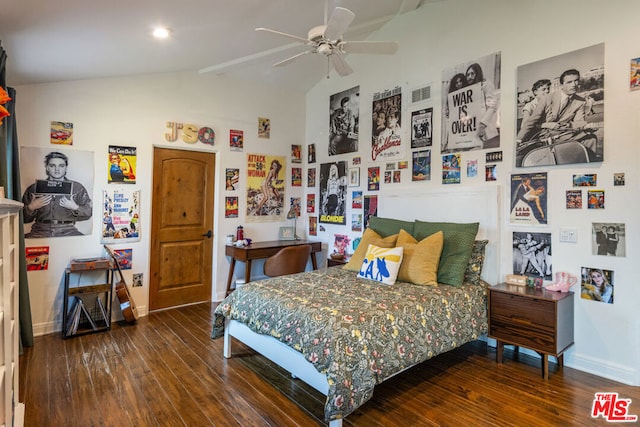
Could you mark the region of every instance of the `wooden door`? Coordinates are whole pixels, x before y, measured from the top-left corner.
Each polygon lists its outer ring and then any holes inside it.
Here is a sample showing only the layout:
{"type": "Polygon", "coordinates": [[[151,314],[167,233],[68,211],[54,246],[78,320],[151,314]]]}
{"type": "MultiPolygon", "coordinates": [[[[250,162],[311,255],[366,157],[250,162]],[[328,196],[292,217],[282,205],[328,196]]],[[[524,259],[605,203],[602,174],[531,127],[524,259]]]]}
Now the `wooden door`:
{"type": "Polygon", "coordinates": [[[215,154],[211,153],[158,148],[154,148],[153,182],[151,230],[150,275],[149,309],[153,310],[211,300],[212,290],[212,265],[214,206],[215,154]]]}

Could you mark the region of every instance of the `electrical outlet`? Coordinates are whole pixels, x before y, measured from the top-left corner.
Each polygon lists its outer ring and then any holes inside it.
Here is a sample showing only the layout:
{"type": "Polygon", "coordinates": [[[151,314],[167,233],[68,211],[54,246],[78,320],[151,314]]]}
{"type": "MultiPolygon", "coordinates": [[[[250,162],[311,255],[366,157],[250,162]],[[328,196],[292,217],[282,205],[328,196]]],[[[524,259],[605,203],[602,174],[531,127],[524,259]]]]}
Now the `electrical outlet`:
{"type": "Polygon", "coordinates": [[[577,229],[575,228],[564,227],[559,229],[559,238],[560,242],[564,242],[577,243],[577,229]]]}

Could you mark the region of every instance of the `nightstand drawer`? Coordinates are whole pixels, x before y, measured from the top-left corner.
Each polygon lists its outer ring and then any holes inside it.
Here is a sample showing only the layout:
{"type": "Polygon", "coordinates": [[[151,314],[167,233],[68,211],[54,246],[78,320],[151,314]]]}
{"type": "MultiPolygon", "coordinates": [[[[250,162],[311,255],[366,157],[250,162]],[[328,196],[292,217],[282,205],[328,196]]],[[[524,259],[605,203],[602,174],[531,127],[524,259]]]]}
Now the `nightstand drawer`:
{"type": "Polygon", "coordinates": [[[527,325],[554,328],[556,319],[555,312],[555,303],[551,301],[510,294],[499,292],[492,292],[490,300],[490,315],[492,319],[503,318],[511,319],[515,324],[522,325],[527,325]]]}
{"type": "Polygon", "coordinates": [[[500,316],[492,317],[489,333],[494,339],[499,339],[536,350],[553,354],[557,352],[557,346],[555,332],[555,328],[548,326],[544,326],[528,323],[522,323],[513,318],[503,318],[500,316]]]}

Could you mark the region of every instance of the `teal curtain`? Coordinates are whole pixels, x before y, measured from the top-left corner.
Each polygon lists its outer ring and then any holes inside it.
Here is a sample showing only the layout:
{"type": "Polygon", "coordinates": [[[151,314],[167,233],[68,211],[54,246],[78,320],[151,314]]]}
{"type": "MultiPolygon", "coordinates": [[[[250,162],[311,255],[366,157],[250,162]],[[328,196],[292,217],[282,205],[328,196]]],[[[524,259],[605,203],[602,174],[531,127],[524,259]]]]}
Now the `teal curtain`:
{"type": "MultiPolygon", "coordinates": [[[[17,201],[21,201],[21,191],[17,133],[15,105],[16,101],[16,91],[12,88],[6,88],[6,66],[7,56],[5,51],[0,45],[0,86],[6,89],[11,99],[5,106],[11,115],[6,117],[0,127],[0,185],[5,188],[6,197],[17,201]]],[[[20,256],[19,277],[19,307],[21,346],[33,346],[33,331],[28,281],[26,270],[24,227],[23,217],[21,211],[19,233],[20,239],[19,252],[20,256]]]]}

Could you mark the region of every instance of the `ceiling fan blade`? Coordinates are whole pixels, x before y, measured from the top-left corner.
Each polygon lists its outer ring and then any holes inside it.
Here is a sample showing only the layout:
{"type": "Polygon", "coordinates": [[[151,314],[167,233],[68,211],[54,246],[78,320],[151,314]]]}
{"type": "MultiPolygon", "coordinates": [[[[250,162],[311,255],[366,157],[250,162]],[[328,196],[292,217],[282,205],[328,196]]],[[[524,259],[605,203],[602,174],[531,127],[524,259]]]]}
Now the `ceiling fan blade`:
{"type": "Polygon", "coordinates": [[[250,66],[251,64],[255,64],[266,60],[271,56],[279,54],[281,52],[295,48],[300,48],[300,43],[291,43],[286,45],[238,58],[211,66],[198,70],[200,74],[212,72],[216,74],[222,74],[231,71],[250,66]]]}
{"type": "Polygon", "coordinates": [[[344,59],[339,53],[335,53],[328,56],[329,61],[338,74],[344,77],[354,72],[344,59]]]}
{"type": "Polygon", "coordinates": [[[310,41],[306,39],[301,37],[278,31],[260,27],[261,28],[256,28],[255,31],[259,31],[272,33],[275,34],[289,38],[306,44],[310,41]]]}
{"type": "Polygon", "coordinates": [[[309,53],[314,53],[314,50],[308,50],[303,52],[302,52],[292,56],[288,58],[273,64],[273,67],[277,67],[286,65],[292,62],[302,56],[309,53]]]}
{"type": "Polygon", "coordinates": [[[355,14],[351,11],[345,8],[340,7],[336,7],[328,21],[324,33],[324,37],[329,40],[336,40],[340,39],[355,17],[355,14]]]}
{"type": "Polygon", "coordinates": [[[341,52],[348,53],[381,54],[393,54],[397,51],[398,43],[391,41],[345,41],[338,44],[338,48],[341,52]]]}

